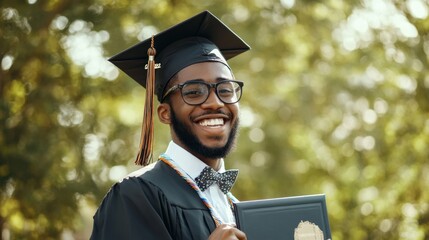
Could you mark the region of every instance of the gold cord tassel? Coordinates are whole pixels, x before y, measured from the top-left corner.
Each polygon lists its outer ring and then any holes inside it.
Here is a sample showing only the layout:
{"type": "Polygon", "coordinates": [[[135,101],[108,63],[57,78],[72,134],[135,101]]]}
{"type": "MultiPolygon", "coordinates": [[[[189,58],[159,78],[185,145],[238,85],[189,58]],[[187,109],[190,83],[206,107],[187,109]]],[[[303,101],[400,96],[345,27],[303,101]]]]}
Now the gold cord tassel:
{"type": "Polygon", "coordinates": [[[152,161],[153,148],[154,130],[154,100],[155,78],[155,60],[156,51],[154,47],[154,36],[152,36],[151,45],[147,52],[148,56],[147,72],[146,85],[146,97],[144,113],[140,143],[139,152],[134,164],[146,166],[152,161]]]}

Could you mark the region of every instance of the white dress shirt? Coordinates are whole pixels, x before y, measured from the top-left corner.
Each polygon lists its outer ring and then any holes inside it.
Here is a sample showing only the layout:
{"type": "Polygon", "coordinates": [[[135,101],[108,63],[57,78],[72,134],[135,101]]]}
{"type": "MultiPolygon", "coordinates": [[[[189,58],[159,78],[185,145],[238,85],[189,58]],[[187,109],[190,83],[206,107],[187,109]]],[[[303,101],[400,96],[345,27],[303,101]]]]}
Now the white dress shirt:
{"type": "MultiPolygon", "coordinates": [[[[171,140],[165,153],[193,180],[195,181],[195,179],[207,165],[196,157],[172,141],[171,140]]],[[[235,224],[235,219],[232,212],[229,202],[226,195],[221,191],[217,184],[212,184],[209,188],[202,192],[206,197],[214,209],[213,209],[221,219],[222,223],[235,224]]],[[[224,162],[221,158],[221,164],[220,168],[217,172],[221,173],[225,172],[224,162]]]]}

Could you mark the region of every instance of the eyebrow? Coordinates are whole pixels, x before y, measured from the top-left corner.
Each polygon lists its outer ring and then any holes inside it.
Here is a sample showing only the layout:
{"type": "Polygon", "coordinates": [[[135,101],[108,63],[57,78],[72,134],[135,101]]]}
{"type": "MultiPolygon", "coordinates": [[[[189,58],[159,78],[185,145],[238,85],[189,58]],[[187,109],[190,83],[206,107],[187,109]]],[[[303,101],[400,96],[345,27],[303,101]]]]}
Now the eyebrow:
{"type": "Polygon", "coordinates": [[[235,79],[229,78],[224,78],[220,77],[215,80],[220,81],[224,81],[233,80],[235,79]]]}
{"type": "MultiPolygon", "coordinates": [[[[207,82],[203,79],[199,78],[197,79],[193,79],[185,81],[186,82],[207,82]]],[[[222,77],[219,77],[215,79],[217,80],[215,81],[219,82],[224,81],[233,80],[235,79],[231,79],[222,77]]]]}

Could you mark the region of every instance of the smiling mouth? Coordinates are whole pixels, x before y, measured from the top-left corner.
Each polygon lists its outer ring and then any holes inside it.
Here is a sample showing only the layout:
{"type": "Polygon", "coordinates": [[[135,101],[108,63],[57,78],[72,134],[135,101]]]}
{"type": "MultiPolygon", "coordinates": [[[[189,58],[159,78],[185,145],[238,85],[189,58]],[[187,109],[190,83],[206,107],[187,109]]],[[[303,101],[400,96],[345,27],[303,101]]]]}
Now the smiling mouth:
{"type": "Polygon", "coordinates": [[[212,119],[204,119],[199,122],[200,127],[201,126],[210,127],[214,127],[223,126],[224,124],[224,119],[222,118],[214,118],[212,119]]]}

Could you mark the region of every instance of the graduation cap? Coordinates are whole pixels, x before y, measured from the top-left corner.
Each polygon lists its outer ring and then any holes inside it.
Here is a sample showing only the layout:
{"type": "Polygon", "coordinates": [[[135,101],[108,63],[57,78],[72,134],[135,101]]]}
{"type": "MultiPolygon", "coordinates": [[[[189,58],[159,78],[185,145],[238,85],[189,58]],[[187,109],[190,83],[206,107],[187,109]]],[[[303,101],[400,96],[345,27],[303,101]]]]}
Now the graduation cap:
{"type": "Polygon", "coordinates": [[[172,77],[184,68],[193,64],[212,61],[222,63],[229,67],[227,60],[250,49],[249,45],[246,43],[227,26],[209,11],[204,11],[160,33],[133,46],[110,58],[109,60],[146,89],[146,98],[141,140],[140,143],[140,150],[136,160],[136,164],[143,165],[147,165],[152,158],[153,130],[154,94],[156,94],[159,102],[161,101],[165,88],[172,77]]]}

